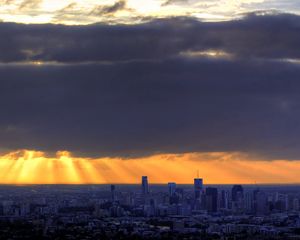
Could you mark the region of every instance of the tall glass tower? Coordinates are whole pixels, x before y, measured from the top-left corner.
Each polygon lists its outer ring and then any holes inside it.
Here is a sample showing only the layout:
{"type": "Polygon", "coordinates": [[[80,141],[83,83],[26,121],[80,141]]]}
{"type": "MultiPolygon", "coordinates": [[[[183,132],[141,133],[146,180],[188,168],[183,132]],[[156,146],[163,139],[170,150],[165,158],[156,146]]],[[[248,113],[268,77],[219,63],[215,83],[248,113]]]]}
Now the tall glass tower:
{"type": "Polygon", "coordinates": [[[143,195],[147,195],[149,192],[148,184],[148,180],[147,176],[142,176],[142,193],[143,195]]]}
{"type": "Polygon", "coordinates": [[[168,185],[168,192],[170,197],[174,195],[176,190],[176,183],[174,182],[169,182],[168,185]]]}
{"type": "Polygon", "coordinates": [[[194,187],[195,195],[195,199],[199,199],[201,194],[202,188],[203,190],[203,179],[201,178],[195,178],[194,181],[194,187]]]}

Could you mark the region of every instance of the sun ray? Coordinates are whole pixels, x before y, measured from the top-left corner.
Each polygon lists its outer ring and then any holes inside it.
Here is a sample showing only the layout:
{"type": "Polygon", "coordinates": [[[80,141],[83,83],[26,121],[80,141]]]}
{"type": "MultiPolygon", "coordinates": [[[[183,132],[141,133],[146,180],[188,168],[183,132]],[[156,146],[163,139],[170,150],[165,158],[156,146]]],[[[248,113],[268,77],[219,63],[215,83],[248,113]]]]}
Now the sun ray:
{"type": "Polygon", "coordinates": [[[37,151],[21,150],[0,156],[0,183],[5,184],[77,184],[100,183],[139,183],[141,175],[148,175],[152,183],[161,183],[171,181],[175,181],[178,183],[191,183],[196,174],[197,168],[200,174],[205,180],[206,183],[252,183],[256,182],[263,183],[272,183],[276,182],[287,183],[296,183],[300,169],[300,161],[277,160],[273,161],[254,160],[241,153],[191,153],[178,155],[174,154],[165,154],[133,159],[109,158],[79,158],[66,151],[59,151],[55,157],[48,157],[42,152],[37,151]]]}

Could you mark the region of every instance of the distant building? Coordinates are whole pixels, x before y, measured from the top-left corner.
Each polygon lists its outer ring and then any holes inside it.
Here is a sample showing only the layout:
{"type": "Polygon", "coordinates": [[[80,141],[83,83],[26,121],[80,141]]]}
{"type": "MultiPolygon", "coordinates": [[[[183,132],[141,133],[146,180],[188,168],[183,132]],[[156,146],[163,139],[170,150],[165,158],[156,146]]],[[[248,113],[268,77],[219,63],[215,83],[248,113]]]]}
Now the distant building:
{"type": "Polygon", "coordinates": [[[281,212],[287,211],[289,208],[288,195],[284,194],[282,194],[276,193],[275,198],[275,208],[281,212]]]}
{"type": "Polygon", "coordinates": [[[232,201],[235,202],[240,201],[241,198],[243,198],[243,187],[240,185],[234,185],[232,188],[232,201]]]}
{"type": "Polygon", "coordinates": [[[176,183],[172,182],[169,182],[168,185],[168,193],[171,198],[175,193],[176,189],[176,183]]]}
{"type": "Polygon", "coordinates": [[[111,185],[111,200],[113,203],[116,199],[115,198],[115,185],[111,185]]]}
{"type": "Polygon", "coordinates": [[[201,178],[195,178],[194,181],[194,185],[195,199],[199,199],[201,195],[201,191],[203,190],[203,179],[201,178]]]}
{"type": "Polygon", "coordinates": [[[299,211],[300,207],[299,206],[299,199],[298,198],[294,198],[293,201],[293,210],[295,211],[299,211]]]}
{"type": "Polygon", "coordinates": [[[245,193],[244,201],[245,203],[244,205],[246,213],[253,213],[255,208],[254,207],[254,192],[251,192],[249,191],[245,193]]]}
{"type": "Polygon", "coordinates": [[[148,177],[146,176],[142,176],[142,193],[143,195],[147,195],[149,192],[148,181],[148,177]]]}
{"type": "Polygon", "coordinates": [[[206,209],[210,212],[217,212],[218,204],[218,192],[217,188],[209,187],[207,188],[206,189],[205,195],[206,197],[205,201],[206,203],[206,209]]]}
{"type": "Polygon", "coordinates": [[[259,191],[257,194],[257,206],[256,213],[260,215],[264,215],[267,214],[267,194],[266,196],[265,192],[259,191]]]}
{"type": "Polygon", "coordinates": [[[229,207],[229,192],[224,190],[221,191],[220,207],[223,209],[228,209],[229,207]]]}

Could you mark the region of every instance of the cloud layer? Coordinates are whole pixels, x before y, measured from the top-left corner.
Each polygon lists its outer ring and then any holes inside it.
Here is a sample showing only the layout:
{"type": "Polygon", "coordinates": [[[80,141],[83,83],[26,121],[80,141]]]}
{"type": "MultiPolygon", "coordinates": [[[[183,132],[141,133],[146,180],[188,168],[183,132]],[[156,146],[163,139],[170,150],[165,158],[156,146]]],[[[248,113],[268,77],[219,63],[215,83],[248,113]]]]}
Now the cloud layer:
{"type": "Polygon", "coordinates": [[[300,159],[299,142],[300,127],[299,88],[300,65],[296,62],[300,55],[298,44],[300,40],[300,17],[293,15],[279,15],[263,16],[251,15],[241,20],[221,23],[202,23],[189,18],[156,20],[146,24],[127,26],[92,25],[82,26],[0,24],[0,34],[7,37],[0,39],[0,104],[1,108],[0,129],[0,144],[3,150],[28,149],[36,149],[50,152],[64,149],[89,156],[139,156],[160,153],[204,152],[243,152],[261,155],[269,159],[300,159]]]}
{"type": "Polygon", "coordinates": [[[7,37],[0,39],[0,62],[32,61],[53,61],[65,63],[100,61],[106,61],[159,60],[175,57],[187,52],[194,53],[209,51],[221,51],[229,53],[238,58],[265,58],[270,59],[293,58],[300,58],[300,50],[298,46],[300,41],[300,16],[286,14],[261,16],[254,14],[250,14],[244,19],[235,21],[214,23],[202,23],[192,18],[177,18],[157,20],[148,23],[137,25],[104,25],[98,24],[86,26],[40,25],[26,25],[7,23],[0,23],[0,34],[7,37]]]}
{"type": "Polygon", "coordinates": [[[180,16],[191,16],[208,21],[218,21],[235,19],[246,12],[272,10],[296,14],[300,14],[300,6],[299,1],[295,0],[200,0],[107,0],[98,1],[96,0],[23,0],[0,0],[0,19],[6,22],[33,23],[56,23],[72,25],[75,24],[89,24],[98,22],[135,24],[150,18],[156,18],[180,16]]]}

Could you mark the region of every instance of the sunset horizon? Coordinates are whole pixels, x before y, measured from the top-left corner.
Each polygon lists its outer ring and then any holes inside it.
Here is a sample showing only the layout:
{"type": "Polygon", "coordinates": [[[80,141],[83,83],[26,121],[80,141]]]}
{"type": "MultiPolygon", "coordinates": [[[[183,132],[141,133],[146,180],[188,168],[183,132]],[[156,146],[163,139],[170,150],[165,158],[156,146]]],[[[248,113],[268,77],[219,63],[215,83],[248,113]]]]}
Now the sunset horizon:
{"type": "Polygon", "coordinates": [[[183,240],[295,240],[300,238],[300,1],[293,0],[0,0],[0,240],[183,240]]]}
{"type": "Polygon", "coordinates": [[[88,8],[80,3],[55,3],[51,12],[45,13],[46,1],[9,1],[0,8],[3,20],[0,24],[0,32],[7,37],[0,44],[0,72],[2,88],[1,97],[3,114],[0,124],[0,165],[3,170],[0,174],[0,183],[13,184],[114,183],[116,178],[121,183],[138,183],[140,172],[150,177],[153,183],[173,181],[180,183],[190,183],[197,169],[207,183],[243,183],[299,183],[300,160],[298,98],[297,94],[300,57],[297,47],[299,15],[297,11],[279,1],[277,6],[284,6],[286,11],[281,13],[278,9],[261,9],[265,1],[244,1],[240,4],[231,2],[222,11],[220,2],[206,6],[209,12],[214,12],[220,15],[196,15],[197,9],[203,6],[196,1],[191,1],[195,8],[185,5],[184,1],[167,1],[163,4],[153,0],[148,9],[132,1],[117,1],[111,4],[97,5],[91,0],[88,8]],[[14,8],[16,12],[11,19],[3,12],[12,12],[14,8]],[[37,20],[47,16],[47,21],[37,20]],[[30,15],[31,8],[37,11],[30,15]],[[25,20],[24,14],[32,17],[25,20]],[[72,22],[67,21],[68,13],[72,22]],[[172,13],[167,10],[177,8],[172,13]],[[86,16],[87,23],[81,16],[86,16]]]}
{"type": "Polygon", "coordinates": [[[36,151],[23,150],[13,152],[0,156],[0,166],[2,170],[0,174],[0,184],[140,184],[140,179],[141,175],[147,175],[153,184],[161,184],[173,181],[179,184],[192,184],[194,178],[198,174],[204,179],[206,184],[300,184],[295,180],[300,169],[300,163],[296,162],[296,164],[287,160],[254,160],[242,153],[227,153],[223,152],[205,153],[169,154],[159,154],[143,157],[126,158],[116,157],[89,158],[73,156],[70,152],[64,151],[59,151],[53,156],[47,156],[44,152],[36,151]],[[160,165],[164,165],[162,170],[160,165]],[[262,170],[268,168],[268,171],[262,170]]]}

